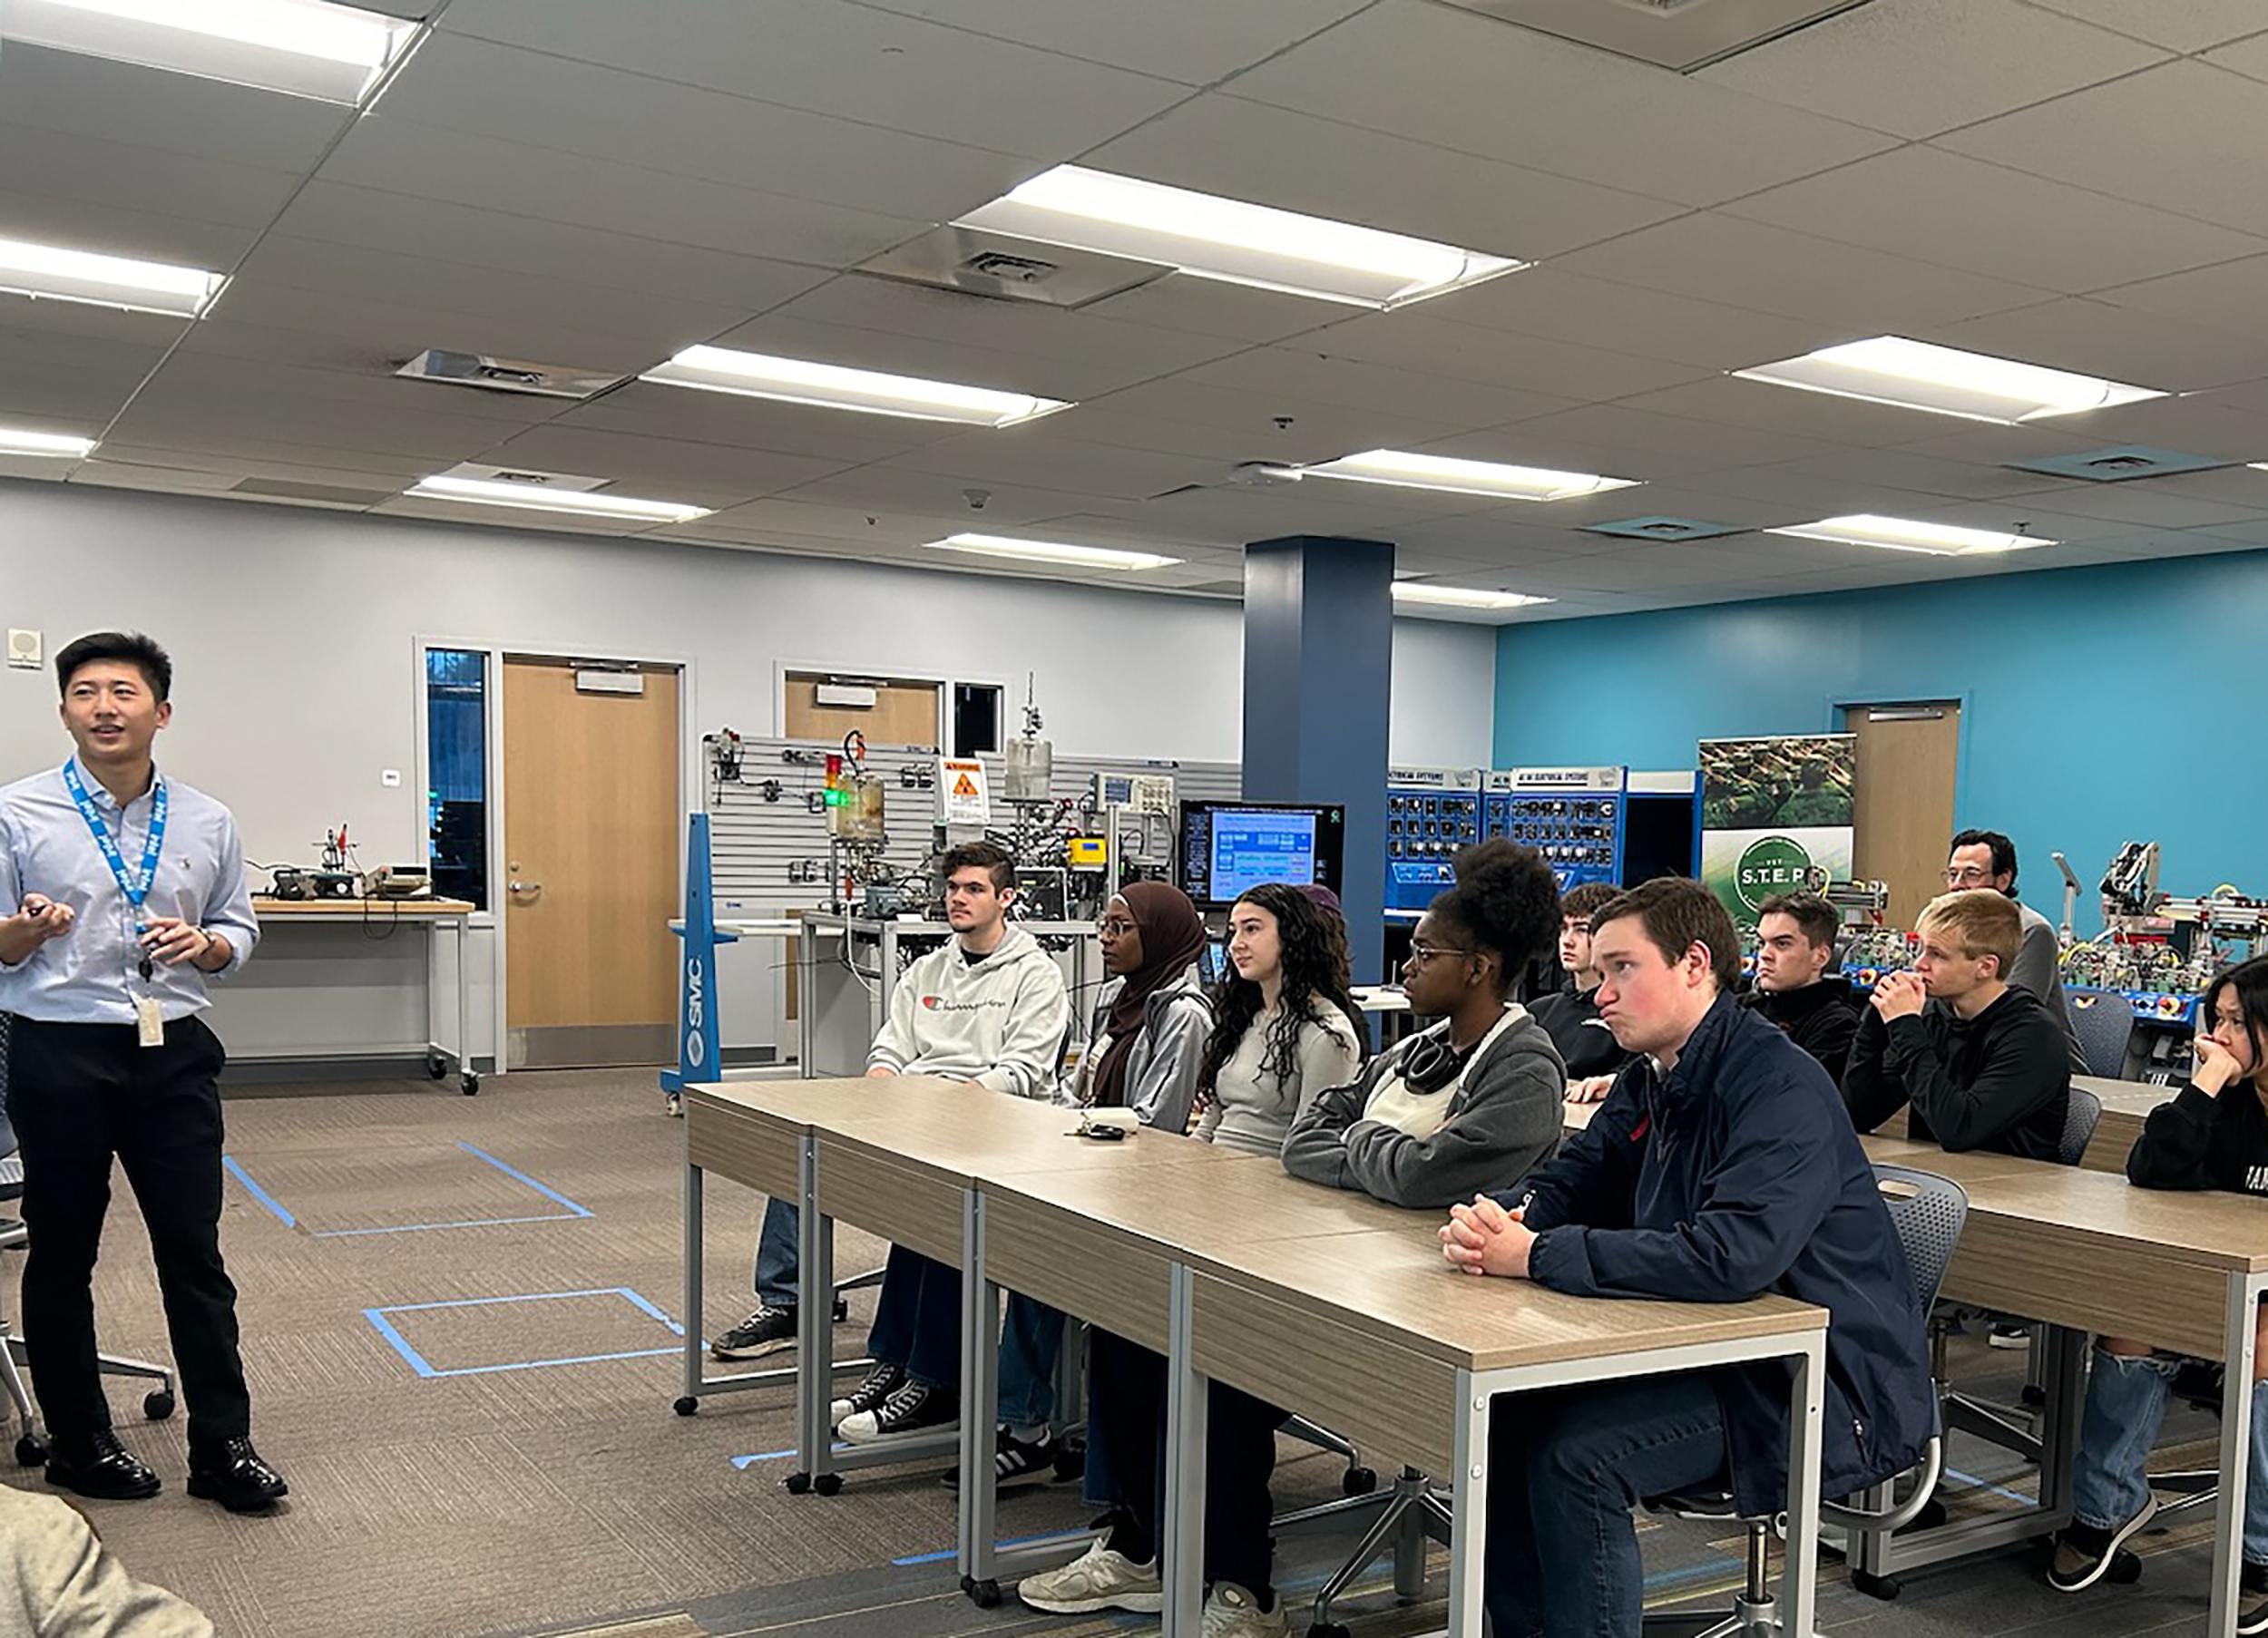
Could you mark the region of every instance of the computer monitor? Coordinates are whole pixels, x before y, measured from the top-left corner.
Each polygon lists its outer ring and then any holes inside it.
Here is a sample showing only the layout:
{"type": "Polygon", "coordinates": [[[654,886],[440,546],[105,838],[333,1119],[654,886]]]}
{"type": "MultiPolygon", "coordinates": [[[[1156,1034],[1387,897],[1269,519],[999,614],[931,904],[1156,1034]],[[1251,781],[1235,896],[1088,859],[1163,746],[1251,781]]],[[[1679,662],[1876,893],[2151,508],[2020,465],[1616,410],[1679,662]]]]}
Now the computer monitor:
{"type": "Polygon", "coordinates": [[[1201,950],[1198,961],[1200,979],[1207,986],[1217,985],[1228,975],[1230,969],[1226,941],[1215,939],[1207,941],[1201,950]]]}
{"type": "Polygon", "coordinates": [[[1268,882],[1298,886],[1315,884],[1339,891],[1344,854],[1344,815],[1343,806],[1242,802],[1194,802],[1182,804],[1180,848],[1184,889],[1200,908],[1228,907],[1253,886],[1268,882]]]}

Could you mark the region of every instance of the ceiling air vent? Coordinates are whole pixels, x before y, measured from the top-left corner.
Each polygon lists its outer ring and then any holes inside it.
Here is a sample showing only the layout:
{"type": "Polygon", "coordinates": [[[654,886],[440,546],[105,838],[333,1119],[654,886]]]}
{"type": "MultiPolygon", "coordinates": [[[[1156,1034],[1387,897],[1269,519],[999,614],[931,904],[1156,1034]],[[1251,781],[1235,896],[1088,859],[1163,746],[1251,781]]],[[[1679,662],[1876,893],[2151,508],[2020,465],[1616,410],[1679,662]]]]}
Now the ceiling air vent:
{"type": "Polygon", "coordinates": [[[1684,73],[1707,66],[1823,18],[1870,2],[1866,0],[1446,0],[1450,4],[1511,24],[1684,73]]]}
{"type": "Polygon", "coordinates": [[[2036,461],[2012,463],[2012,469],[2090,482],[2110,483],[2218,469],[2238,463],[2224,458],[2209,457],[2161,448],[2129,445],[2043,458],[2036,461]]]}
{"type": "Polygon", "coordinates": [[[1646,516],[1582,526],[1583,531],[1628,538],[1672,541],[1686,541],[1716,538],[1746,532],[1746,526],[1665,516],[1646,516]]]}
{"type": "Polygon", "coordinates": [[[604,477],[561,473],[466,461],[446,470],[441,476],[495,483],[516,483],[555,491],[593,492],[607,487],[613,480],[604,477]]]}
{"type": "Polygon", "coordinates": [[[1037,243],[989,230],[946,225],[858,265],[855,271],[900,282],[998,298],[1073,309],[1150,282],[1173,269],[1159,264],[1037,243]]]}
{"type": "Polygon", "coordinates": [[[399,367],[394,374],[401,377],[505,393],[583,400],[619,383],[626,377],[567,366],[429,348],[399,367]]]}

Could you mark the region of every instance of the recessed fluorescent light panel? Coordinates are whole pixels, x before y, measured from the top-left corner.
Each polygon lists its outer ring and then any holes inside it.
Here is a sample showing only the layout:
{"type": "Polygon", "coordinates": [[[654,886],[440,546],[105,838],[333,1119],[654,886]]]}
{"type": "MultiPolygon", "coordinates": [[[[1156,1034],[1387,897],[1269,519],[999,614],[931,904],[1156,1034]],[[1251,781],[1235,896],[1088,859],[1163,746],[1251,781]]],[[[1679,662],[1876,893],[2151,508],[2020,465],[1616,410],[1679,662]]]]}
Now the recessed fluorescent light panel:
{"type": "Polygon", "coordinates": [[[866,413],[994,427],[1011,426],[1070,406],[1064,401],[698,345],[687,349],[640,379],[660,384],[866,413]]]}
{"type": "Polygon", "coordinates": [[[406,498],[429,499],[648,523],[678,523],[709,515],[711,508],[590,492],[544,490],[517,483],[435,476],[424,479],[404,493],[406,498]]]}
{"type": "Polygon", "coordinates": [[[1303,477],[1327,477],[1510,500],[1546,502],[1571,498],[1633,485],[1640,481],[1378,449],[1298,469],[1303,477]]]}
{"type": "Polygon", "coordinates": [[[84,459],[97,445],[97,441],[90,438],[47,434],[0,426],[0,455],[84,459]]]}
{"type": "Polygon", "coordinates": [[[928,549],[1080,568],[1134,570],[1152,569],[1178,563],[1183,560],[1158,554],[1066,543],[1029,541],[977,533],[959,533],[926,544],[928,549]]]}
{"type": "Polygon", "coordinates": [[[2006,424],[2080,413],[2166,395],[2159,391],[1893,336],[1880,336],[1824,348],[1797,358],[1733,372],[1740,377],[1898,406],[2006,424]]]}
{"type": "Polygon", "coordinates": [[[1044,172],[953,224],[1085,250],[1166,265],[1192,275],[1365,307],[1387,308],[1518,269],[1528,264],[1438,243],[1066,164],[1044,172]]]}
{"type": "Polygon", "coordinates": [[[73,301],[192,318],[203,311],[228,281],[223,274],[0,239],[0,292],[73,301]]]}
{"type": "Polygon", "coordinates": [[[324,0],[5,0],[0,6],[0,38],[341,103],[359,103],[416,34],[417,24],[324,0]]]}
{"type": "Polygon", "coordinates": [[[1939,555],[1960,556],[1988,554],[2059,544],[2057,541],[2024,534],[1995,532],[1936,523],[1860,513],[1765,531],[1772,534],[1939,555]]]}
{"type": "Polygon", "coordinates": [[[1513,592],[1464,588],[1421,582],[1393,581],[1391,593],[1396,601],[1478,610],[1501,610],[1552,602],[1550,598],[1513,592]]]}

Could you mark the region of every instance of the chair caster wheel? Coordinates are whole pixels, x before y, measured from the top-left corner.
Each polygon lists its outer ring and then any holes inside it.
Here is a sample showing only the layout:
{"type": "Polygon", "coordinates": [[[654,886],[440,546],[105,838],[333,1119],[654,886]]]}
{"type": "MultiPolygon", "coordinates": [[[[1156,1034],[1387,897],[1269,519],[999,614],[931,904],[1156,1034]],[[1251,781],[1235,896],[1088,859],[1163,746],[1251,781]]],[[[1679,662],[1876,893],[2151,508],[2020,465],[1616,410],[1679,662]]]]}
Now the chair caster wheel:
{"type": "Polygon", "coordinates": [[[674,1093],[665,1095],[663,1112],[667,1117],[683,1118],[683,1107],[681,1095],[674,1093]]]}
{"type": "Polygon", "coordinates": [[[171,1418],[176,1408],[175,1395],[170,1390],[159,1389],[147,1394],[142,1405],[146,1419],[154,1421],[162,1421],[171,1418]]]}
{"type": "Polygon", "coordinates": [[[1897,1599],[1901,1590],[1901,1584],[1895,1576],[1878,1576],[1863,1571],[1853,1569],[1849,1575],[1850,1584],[1863,1594],[1881,1600],[1887,1601],[1897,1599]]]}
{"type": "Polygon", "coordinates": [[[1342,1478],[1343,1494],[1351,1497],[1371,1494],[1376,1490],[1378,1480],[1374,1471],[1364,1467],[1349,1467],[1342,1478]]]}
{"type": "Polygon", "coordinates": [[[782,1482],[788,1494],[800,1496],[808,1493],[812,1487],[812,1476],[807,1472],[799,1471],[787,1475],[782,1482]]]}
{"type": "Polygon", "coordinates": [[[812,1487],[815,1493],[823,1497],[833,1497],[840,1492],[843,1481],[841,1474],[830,1472],[817,1476],[812,1481],[812,1487]]]}
{"type": "Polygon", "coordinates": [[[681,1417],[690,1417],[697,1413],[699,1400],[694,1396],[687,1395],[679,1398],[673,1401],[672,1408],[675,1413],[681,1417]]]}
{"type": "Polygon", "coordinates": [[[990,1610],[998,1607],[1002,1600],[998,1580],[988,1578],[981,1581],[972,1581],[964,1590],[969,1597],[978,1607],[990,1610]]]}
{"type": "Polygon", "coordinates": [[[480,1087],[481,1077],[476,1072],[465,1071],[460,1074],[460,1089],[463,1095],[468,1097],[476,1096],[480,1087]]]}
{"type": "Polygon", "coordinates": [[[18,1438],[15,1447],[15,1458],[18,1466],[29,1467],[43,1465],[48,1457],[48,1447],[40,1439],[27,1434],[18,1438]]]}
{"type": "Polygon", "coordinates": [[[428,1053],[425,1061],[425,1071],[429,1078],[437,1081],[443,1078],[446,1072],[445,1061],[438,1053],[428,1053]]]}
{"type": "Polygon", "coordinates": [[[1306,1638],[1352,1638],[1348,1628],[1334,1623],[1315,1623],[1307,1629],[1306,1638]]]}
{"type": "Polygon", "coordinates": [[[849,1307],[846,1296],[837,1295],[834,1301],[832,1311],[833,1321],[836,1323],[846,1323],[849,1317],[849,1307]]]}
{"type": "Polygon", "coordinates": [[[2027,1409],[2044,1409],[2047,1403],[2047,1398],[2044,1389],[2036,1385],[2027,1384],[2020,1390],[2020,1401],[2027,1409]]]}

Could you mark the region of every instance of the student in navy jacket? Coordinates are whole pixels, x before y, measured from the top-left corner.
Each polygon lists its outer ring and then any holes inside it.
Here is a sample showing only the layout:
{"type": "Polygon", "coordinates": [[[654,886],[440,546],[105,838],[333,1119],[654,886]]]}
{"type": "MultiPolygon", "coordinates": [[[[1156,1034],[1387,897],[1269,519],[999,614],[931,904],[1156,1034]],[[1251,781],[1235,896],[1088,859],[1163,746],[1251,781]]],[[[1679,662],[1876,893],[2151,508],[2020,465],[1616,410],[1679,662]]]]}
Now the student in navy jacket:
{"type": "MultiPolygon", "coordinates": [[[[1849,1495],[1906,1469],[1920,1458],[1936,1419],[1922,1321],[1902,1250],[1835,1087],[1817,1061],[1730,996],[1739,950],[1731,919],[1709,890],[1688,879],[1647,882],[1593,914],[1600,1009],[1634,1059],[1589,1125],[1515,1191],[1454,1208],[1441,1234],[1448,1261],[1471,1273],[1524,1277],[1558,1291],[1590,1296],[1734,1302],[1776,1292],[1829,1309],[1822,1493],[1849,1495]]],[[[1786,1505],[1788,1366],[1771,1361],[1682,1376],[1640,1378],[1529,1395],[1491,1421],[1487,1602],[1494,1632],[1513,1638],[1637,1638],[1644,1583],[1630,1506],[1642,1497],[1726,1482],[1744,1514],[1773,1513],[1786,1505]]]]}

